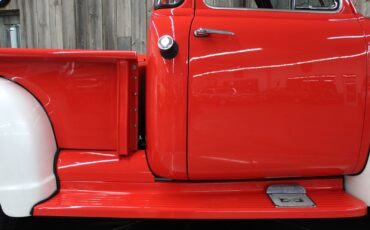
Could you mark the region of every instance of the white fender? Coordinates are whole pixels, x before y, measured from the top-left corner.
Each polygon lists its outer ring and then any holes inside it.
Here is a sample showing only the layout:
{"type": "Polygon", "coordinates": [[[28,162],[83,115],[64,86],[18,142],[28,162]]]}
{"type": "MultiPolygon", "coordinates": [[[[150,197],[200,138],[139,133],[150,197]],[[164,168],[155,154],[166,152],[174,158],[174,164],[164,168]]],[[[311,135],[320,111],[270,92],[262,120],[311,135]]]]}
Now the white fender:
{"type": "Polygon", "coordinates": [[[57,151],[57,147],[51,123],[46,113],[38,101],[26,90],[12,81],[0,78],[0,204],[5,214],[11,217],[25,217],[30,216],[33,206],[51,196],[57,189],[56,177],[54,174],[54,159],[57,151]]]}
{"type": "Polygon", "coordinates": [[[346,191],[364,202],[369,206],[370,206],[370,158],[364,170],[360,175],[354,176],[346,176],[345,179],[345,187],[346,191]]]}

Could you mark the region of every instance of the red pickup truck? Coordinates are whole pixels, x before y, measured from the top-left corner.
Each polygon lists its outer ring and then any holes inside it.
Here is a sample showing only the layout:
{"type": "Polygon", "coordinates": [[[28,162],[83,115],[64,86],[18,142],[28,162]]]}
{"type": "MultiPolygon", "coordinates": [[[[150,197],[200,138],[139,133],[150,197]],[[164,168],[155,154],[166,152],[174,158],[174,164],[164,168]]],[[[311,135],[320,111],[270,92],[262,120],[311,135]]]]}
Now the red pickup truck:
{"type": "Polygon", "coordinates": [[[370,199],[370,167],[367,163],[370,143],[369,52],[370,20],[358,14],[350,0],[332,0],[316,1],[298,0],[276,1],[270,0],[240,1],[236,4],[229,0],[155,0],[149,31],[147,56],[128,51],[40,50],[36,49],[0,49],[0,202],[3,212],[0,216],[0,228],[5,229],[15,217],[38,216],[59,216],[137,218],[218,219],[281,218],[340,218],[366,215],[370,199]]]}

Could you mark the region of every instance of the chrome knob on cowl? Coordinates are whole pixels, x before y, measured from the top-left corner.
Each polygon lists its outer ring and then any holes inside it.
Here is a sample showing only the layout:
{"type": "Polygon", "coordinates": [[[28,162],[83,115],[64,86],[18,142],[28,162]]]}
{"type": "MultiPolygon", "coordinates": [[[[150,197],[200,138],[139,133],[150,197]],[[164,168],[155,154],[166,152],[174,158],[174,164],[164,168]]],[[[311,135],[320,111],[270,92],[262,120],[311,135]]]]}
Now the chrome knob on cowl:
{"type": "Polygon", "coordinates": [[[176,57],[178,53],[178,45],[176,41],[174,40],[172,36],[168,35],[163,35],[165,36],[160,37],[158,41],[158,46],[160,50],[161,56],[166,59],[172,59],[176,57]]]}

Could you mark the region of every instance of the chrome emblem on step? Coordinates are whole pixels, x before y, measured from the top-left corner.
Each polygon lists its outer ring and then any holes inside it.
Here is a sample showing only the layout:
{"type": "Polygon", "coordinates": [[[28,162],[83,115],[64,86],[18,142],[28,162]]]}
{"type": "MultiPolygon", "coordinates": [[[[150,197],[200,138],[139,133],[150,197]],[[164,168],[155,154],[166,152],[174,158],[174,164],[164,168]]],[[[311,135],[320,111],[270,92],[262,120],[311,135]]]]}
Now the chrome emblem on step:
{"type": "Polygon", "coordinates": [[[316,207],[315,203],[309,198],[304,187],[296,185],[273,185],[269,187],[268,186],[267,192],[266,192],[274,204],[277,208],[311,208],[316,207]]]}

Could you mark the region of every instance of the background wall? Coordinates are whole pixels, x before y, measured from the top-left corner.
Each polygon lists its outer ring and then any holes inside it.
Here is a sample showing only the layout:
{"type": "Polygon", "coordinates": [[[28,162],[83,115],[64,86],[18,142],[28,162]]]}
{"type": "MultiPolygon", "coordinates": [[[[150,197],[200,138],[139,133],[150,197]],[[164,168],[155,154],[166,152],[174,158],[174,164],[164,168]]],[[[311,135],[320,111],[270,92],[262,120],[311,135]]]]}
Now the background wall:
{"type": "MultiPolygon", "coordinates": [[[[17,25],[19,32],[19,46],[27,48],[41,48],[92,49],[107,49],[134,50],[144,54],[146,47],[146,30],[151,12],[152,8],[152,0],[12,0],[8,6],[0,9],[0,47],[5,47],[9,46],[9,36],[7,32],[12,25],[17,25]]],[[[369,0],[353,0],[359,10],[365,14],[370,16],[370,4],[369,0]]],[[[225,0],[232,2],[239,0],[225,0]]]]}
{"type": "Polygon", "coordinates": [[[368,0],[352,0],[352,1],[355,5],[358,11],[362,13],[365,17],[366,16],[370,17],[370,1],[368,0]]]}
{"type": "MultiPolygon", "coordinates": [[[[19,14],[20,34],[20,46],[30,48],[34,47],[47,48],[65,48],[72,49],[76,48],[85,49],[114,49],[135,50],[141,52],[145,52],[146,42],[146,29],[152,7],[152,0],[12,0],[8,6],[0,9],[0,16],[3,22],[10,21],[15,22],[14,18],[19,14]]],[[[5,35],[0,41],[0,46],[6,46],[5,35]]]]}

